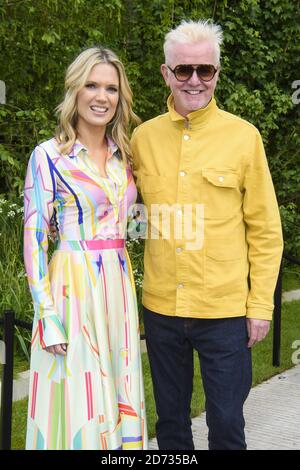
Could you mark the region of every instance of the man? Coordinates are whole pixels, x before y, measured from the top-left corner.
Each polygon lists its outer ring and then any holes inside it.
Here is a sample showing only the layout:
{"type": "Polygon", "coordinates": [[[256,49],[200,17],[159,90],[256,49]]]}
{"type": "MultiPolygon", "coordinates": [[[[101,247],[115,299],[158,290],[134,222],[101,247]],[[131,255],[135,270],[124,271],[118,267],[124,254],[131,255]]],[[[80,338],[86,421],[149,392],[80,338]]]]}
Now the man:
{"type": "Polygon", "coordinates": [[[273,295],[282,253],[282,238],[279,212],[260,134],[253,125],[218,108],[213,97],[220,73],[220,47],[223,35],[219,26],[201,21],[197,22],[185,22],[167,34],[164,47],[165,63],[161,67],[162,75],[171,92],[168,102],[168,112],[138,126],[132,138],[132,146],[137,184],[149,214],[149,234],[145,248],[145,268],[143,289],[144,323],[158,418],[156,429],[159,449],[193,449],[190,414],[193,374],[193,349],[198,352],[206,401],[209,449],[245,449],[243,406],[251,386],[251,347],[268,334],[273,308],[273,295]],[[166,231],[166,207],[173,229],[166,231]],[[189,223],[191,230],[184,230],[189,223]]]}

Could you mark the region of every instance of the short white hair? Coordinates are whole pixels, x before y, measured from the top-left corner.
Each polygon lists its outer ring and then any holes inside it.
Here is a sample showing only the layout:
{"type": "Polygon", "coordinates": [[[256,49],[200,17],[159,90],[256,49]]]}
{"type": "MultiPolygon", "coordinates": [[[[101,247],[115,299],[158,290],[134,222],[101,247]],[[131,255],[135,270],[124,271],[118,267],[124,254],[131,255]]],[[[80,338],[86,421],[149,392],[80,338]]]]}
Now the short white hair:
{"type": "Polygon", "coordinates": [[[164,48],[165,59],[166,64],[170,58],[171,50],[176,44],[192,44],[207,41],[211,43],[215,49],[217,62],[220,63],[220,49],[223,39],[223,35],[221,26],[215,24],[210,20],[204,20],[194,21],[182,21],[182,23],[174,29],[167,33],[165,37],[164,48]]]}

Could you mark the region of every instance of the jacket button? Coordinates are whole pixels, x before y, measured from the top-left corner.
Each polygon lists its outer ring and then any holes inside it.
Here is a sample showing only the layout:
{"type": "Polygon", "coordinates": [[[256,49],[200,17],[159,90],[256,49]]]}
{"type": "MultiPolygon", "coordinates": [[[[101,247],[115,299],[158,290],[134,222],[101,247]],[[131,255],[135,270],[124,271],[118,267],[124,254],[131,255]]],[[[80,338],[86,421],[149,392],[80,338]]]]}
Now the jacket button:
{"type": "Polygon", "coordinates": [[[176,250],[177,253],[181,253],[182,252],[182,248],[181,247],[177,247],[176,250]]]}
{"type": "Polygon", "coordinates": [[[184,285],[182,284],[178,284],[177,288],[178,286],[178,289],[184,288],[184,285]]]}
{"type": "Polygon", "coordinates": [[[179,173],[181,177],[183,177],[187,174],[186,173],[185,171],[180,171],[180,173],[179,173]]]}
{"type": "Polygon", "coordinates": [[[224,182],[224,178],[225,177],[221,176],[218,178],[219,182],[224,182]]]}
{"type": "Polygon", "coordinates": [[[183,136],[183,138],[186,142],[187,141],[190,139],[190,136],[186,134],[183,136]]]}

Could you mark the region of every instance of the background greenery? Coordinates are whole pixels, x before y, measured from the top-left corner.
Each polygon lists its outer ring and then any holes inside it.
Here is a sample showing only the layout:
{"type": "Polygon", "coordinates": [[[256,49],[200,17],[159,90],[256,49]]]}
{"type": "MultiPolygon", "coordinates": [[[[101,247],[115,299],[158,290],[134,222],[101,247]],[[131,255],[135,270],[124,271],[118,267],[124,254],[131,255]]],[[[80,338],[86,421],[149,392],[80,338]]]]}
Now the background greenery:
{"type": "MultiPolygon", "coordinates": [[[[300,78],[300,0],[294,0],[160,0],[0,0],[0,79],[6,83],[6,104],[0,104],[0,182],[2,190],[0,210],[0,279],[1,289],[0,308],[13,307],[19,317],[32,318],[32,309],[22,262],[22,189],[28,157],[36,143],[52,136],[56,123],[54,108],[62,99],[65,69],[82,48],[100,43],[115,50],[124,62],[134,94],[135,111],[145,120],[165,111],[165,103],[168,92],[159,71],[163,58],[162,46],[165,33],[184,19],[211,18],[222,26],[224,31],[224,45],[222,51],[222,71],[217,90],[218,105],[252,122],[262,133],[281,211],[287,252],[300,256],[300,105],[292,103],[293,83],[300,78]]],[[[137,281],[138,297],[142,276],[142,243],[131,242],[129,248],[137,281]]]]}

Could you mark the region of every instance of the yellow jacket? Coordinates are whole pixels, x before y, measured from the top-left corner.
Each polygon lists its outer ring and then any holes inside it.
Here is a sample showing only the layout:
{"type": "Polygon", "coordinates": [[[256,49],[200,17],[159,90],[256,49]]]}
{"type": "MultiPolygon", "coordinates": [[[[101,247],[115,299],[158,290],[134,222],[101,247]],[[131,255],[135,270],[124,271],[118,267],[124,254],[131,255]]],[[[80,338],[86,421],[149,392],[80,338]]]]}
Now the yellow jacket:
{"type": "Polygon", "coordinates": [[[274,290],[278,274],[283,245],[280,218],[275,194],[260,134],[254,126],[242,119],[219,109],[213,99],[206,108],[190,113],[186,119],[174,111],[172,94],[168,100],[168,112],[144,123],[135,130],[132,139],[132,147],[137,185],[148,211],[149,219],[149,233],[145,248],[145,267],[143,287],[143,304],[149,309],[161,314],[201,318],[217,318],[237,316],[269,320],[272,316],[274,290]]]}

